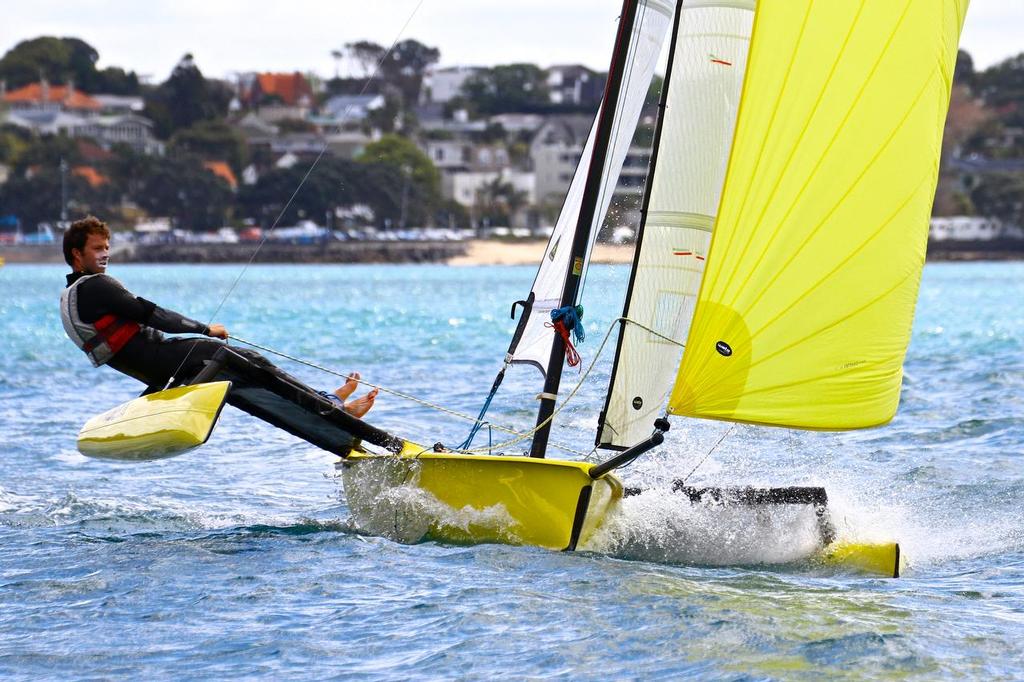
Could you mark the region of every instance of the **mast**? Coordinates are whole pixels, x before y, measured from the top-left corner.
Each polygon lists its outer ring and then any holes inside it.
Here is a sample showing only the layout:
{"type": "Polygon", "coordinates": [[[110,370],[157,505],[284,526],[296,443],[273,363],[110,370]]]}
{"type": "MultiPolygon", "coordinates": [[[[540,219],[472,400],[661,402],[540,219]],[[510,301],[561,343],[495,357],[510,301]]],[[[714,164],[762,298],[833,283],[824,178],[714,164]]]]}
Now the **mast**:
{"type": "MultiPolygon", "coordinates": [[[[684,1],[678,0],[675,7],[666,70],[658,105],[658,118],[652,144],[652,153],[642,203],[639,228],[634,249],[634,258],[631,266],[630,277],[627,287],[622,318],[628,318],[633,290],[643,242],[643,238],[653,189],[653,180],[657,164],[668,99],[670,82],[674,64],[680,22],[684,1]]],[[[604,426],[605,419],[611,397],[611,389],[614,383],[620,360],[626,322],[621,321],[614,359],[609,380],[609,386],[604,406],[599,416],[595,444],[599,446],[604,426]]]]}
{"type": "MultiPolygon", "coordinates": [[[[594,149],[589,165],[587,179],[559,307],[576,304],[585,260],[601,188],[601,182],[612,132],[630,41],[640,0],[623,0],[622,12],[597,126],[594,149]]],[[[536,424],[543,425],[533,437],[530,457],[544,458],[550,431],[550,423],[545,424],[554,411],[564,360],[565,346],[560,336],[555,335],[548,363],[544,387],[536,424]]]]}

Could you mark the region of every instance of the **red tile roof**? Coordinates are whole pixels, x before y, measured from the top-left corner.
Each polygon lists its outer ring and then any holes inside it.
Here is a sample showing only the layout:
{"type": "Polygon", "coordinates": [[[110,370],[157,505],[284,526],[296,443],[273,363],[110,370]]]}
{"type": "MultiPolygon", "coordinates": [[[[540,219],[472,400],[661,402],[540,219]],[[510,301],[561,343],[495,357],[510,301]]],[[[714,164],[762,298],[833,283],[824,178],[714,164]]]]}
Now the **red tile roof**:
{"type": "Polygon", "coordinates": [[[232,189],[237,189],[238,183],[236,177],[228,164],[223,161],[204,161],[203,166],[210,172],[226,181],[232,189]]]}
{"type": "Polygon", "coordinates": [[[259,91],[264,95],[276,95],[287,105],[294,106],[300,103],[300,99],[305,96],[312,102],[312,90],[308,82],[303,75],[297,72],[292,74],[274,73],[258,73],[257,80],[259,91]]]}
{"type": "Polygon", "coordinates": [[[108,161],[116,156],[111,152],[104,149],[90,140],[85,138],[77,138],[76,143],[77,149],[83,160],[89,163],[100,163],[108,161]]]}
{"type": "Polygon", "coordinates": [[[108,179],[97,171],[93,166],[75,166],[71,171],[73,175],[83,178],[91,187],[95,188],[107,183],[108,179]]]}
{"type": "MultiPolygon", "coordinates": [[[[82,91],[75,89],[70,89],[66,86],[50,85],[48,88],[47,103],[62,103],[66,108],[75,109],[98,110],[103,107],[99,102],[82,91]]],[[[4,95],[4,101],[9,104],[24,103],[43,103],[43,85],[39,83],[33,83],[9,92],[4,95]]]]}

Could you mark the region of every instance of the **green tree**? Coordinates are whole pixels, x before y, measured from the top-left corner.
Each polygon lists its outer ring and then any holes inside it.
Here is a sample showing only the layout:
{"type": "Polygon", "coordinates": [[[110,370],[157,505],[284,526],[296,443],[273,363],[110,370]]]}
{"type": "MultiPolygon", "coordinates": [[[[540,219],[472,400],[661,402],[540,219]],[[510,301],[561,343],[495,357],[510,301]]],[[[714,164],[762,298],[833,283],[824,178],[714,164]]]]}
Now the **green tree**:
{"type": "Polygon", "coordinates": [[[1001,112],[1000,119],[1005,126],[1024,126],[1024,52],[980,72],[975,74],[975,91],[982,96],[987,104],[1001,112]]]}
{"type": "Polygon", "coordinates": [[[31,135],[27,130],[10,124],[3,124],[0,128],[0,163],[8,165],[13,165],[24,151],[30,145],[31,135]]]}
{"type": "Polygon", "coordinates": [[[137,74],[115,67],[109,67],[101,71],[95,69],[100,53],[88,43],[77,38],[58,38],[45,36],[18,43],[0,59],[0,78],[5,79],[9,88],[17,88],[38,81],[41,75],[54,83],[66,83],[72,80],[76,87],[88,92],[133,95],[141,92],[137,74]]]}
{"type": "MultiPolygon", "coordinates": [[[[39,222],[55,222],[60,219],[62,199],[62,187],[61,172],[58,166],[39,166],[32,174],[16,174],[0,187],[0,215],[13,214],[21,220],[23,230],[30,233],[39,222]]],[[[66,177],[66,187],[70,217],[81,216],[92,212],[103,213],[108,204],[102,192],[95,190],[82,178],[69,172],[66,177]]]]}
{"type": "Polygon", "coordinates": [[[380,182],[384,183],[374,195],[378,204],[375,208],[379,219],[398,225],[424,224],[441,201],[440,184],[440,174],[429,158],[416,145],[406,138],[395,135],[384,135],[381,139],[368,145],[357,160],[364,165],[381,167],[368,172],[378,176],[380,182]],[[397,192],[397,204],[384,200],[384,196],[394,199],[397,192]]]}
{"type": "Polygon", "coordinates": [[[499,178],[495,179],[485,184],[477,191],[476,202],[477,215],[479,220],[493,226],[510,225],[518,212],[527,205],[527,192],[516,190],[512,184],[499,178]]]}
{"type": "Polygon", "coordinates": [[[996,217],[1006,223],[1019,226],[1024,226],[1024,174],[1018,173],[989,173],[982,177],[981,182],[971,191],[971,199],[975,206],[979,215],[996,217]]]}
{"type": "Polygon", "coordinates": [[[383,58],[386,52],[386,48],[370,41],[356,41],[345,45],[345,52],[360,65],[363,79],[370,78],[375,73],[377,66],[383,58]]]}
{"type": "Polygon", "coordinates": [[[197,122],[225,117],[232,96],[230,88],[223,83],[207,80],[195,64],[191,54],[186,54],[176,66],[168,80],[157,87],[146,99],[146,115],[154,121],[156,135],[162,139],[167,139],[177,130],[190,127],[197,122]]]}
{"type": "Polygon", "coordinates": [[[411,107],[418,102],[424,76],[427,69],[439,60],[440,52],[437,48],[429,47],[413,39],[407,39],[397,43],[381,64],[381,73],[384,80],[398,88],[401,93],[406,107],[411,107]]]}
{"type": "Polygon", "coordinates": [[[462,93],[470,108],[479,114],[489,115],[512,112],[542,113],[550,110],[551,106],[544,71],[532,64],[518,63],[520,64],[501,65],[481,71],[469,78],[462,86],[462,93]]]}
{"type": "Polygon", "coordinates": [[[240,174],[247,164],[249,156],[247,144],[243,136],[222,120],[201,120],[189,127],[178,131],[171,137],[169,148],[172,154],[186,154],[195,155],[207,160],[224,160],[231,166],[236,175],[240,174]]]}
{"type": "Polygon", "coordinates": [[[72,76],[70,69],[71,48],[63,40],[53,37],[41,37],[20,42],[0,59],[0,78],[6,79],[8,88],[14,89],[38,81],[41,75],[54,82],[62,83],[72,76]]]}
{"type": "Polygon", "coordinates": [[[185,156],[176,158],[168,157],[155,161],[150,173],[142,182],[137,198],[139,205],[152,215],[170,216],[180,228],[204,230],[222,226],[228,221],[234,197],[227,183],[203,167],[200,158],[185,156]]]}
{"type": "Polygon", "coordinates": [[[328,214],[333,214],[336,208],[351,206],[358,195],[356,188],[361,168],[354,162],[326,156],[306,179],[307,168],[297,165],[287,169],[274,169],[262,175],[254,185],[245,187],[240,191],[238,202],[245,215],[256,219],[265,227],[270,227],[280,216],[279,225],[291,225],[304,218],[323,224],[328,214]]]}

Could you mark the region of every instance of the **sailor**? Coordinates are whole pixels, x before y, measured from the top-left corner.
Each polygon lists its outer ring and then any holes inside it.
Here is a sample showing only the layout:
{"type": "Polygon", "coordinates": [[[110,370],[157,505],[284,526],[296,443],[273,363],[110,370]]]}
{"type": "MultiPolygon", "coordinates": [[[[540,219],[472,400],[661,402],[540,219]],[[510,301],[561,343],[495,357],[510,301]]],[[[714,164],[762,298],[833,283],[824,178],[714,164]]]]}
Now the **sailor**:
{"type": "MultiPolygon", "coordinates": [[[[221,324],[206,325],[132,294],[115,279],[105,273],[109,260],[110,229],[96,217],[90,216],[71,224],[63,237],[64,258],[72,270],[61,296],[61,316],[64,329],[75,344],[85,352],[94,366],[107,365],[146,384],[150,391],[161,390],[173,380],[175,384],[185,384],[200,371],[229,337],[227,329],[221,324]],[[175,334],[184,333],[200,334],[210,338],[165,338],[163,333],[175,334]]],[[[362,397],[346,402],[358,385],[359,373],[354,373],[332,395],[352,416],[361,417],[373,406],[377,393],[376,389],[362,397]]]]}

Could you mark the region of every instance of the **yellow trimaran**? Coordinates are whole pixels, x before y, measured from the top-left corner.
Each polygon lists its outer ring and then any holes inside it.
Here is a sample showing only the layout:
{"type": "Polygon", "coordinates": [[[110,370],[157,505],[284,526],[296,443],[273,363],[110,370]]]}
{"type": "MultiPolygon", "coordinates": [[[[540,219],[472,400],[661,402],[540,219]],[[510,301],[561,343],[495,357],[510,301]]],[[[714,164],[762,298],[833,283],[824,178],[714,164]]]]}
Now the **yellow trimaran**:
{"type": "MultiPolygon", "coordinates": [[[[967,0],[895,0],[884,2],[828,2],[814,0],[624,0],[605,96],[533,286],[505,361],[541,368],[545,381],[530,457],[504,456],[470,450],[471,437],[459,449],[426,448],[391,437],[343,415],[331,419],[364,440],[337,446],[350,511],[362,527],[405,540],[528,544],[560,550],[582,548],[628,493],[612,471],[661,443],[671,415],[801,429],[842,430],[882,426],[895,415],[925,250],[952,74],[967,0]],[[554,311],[576,306],[592,246],[626,155],[664,36],[671,45],[632,272],[606,402],[599,419],[597,446],[622,451],[602,464],[544,458],[566,349],[562,337],[545,326],[554,311]]],[[[139,399],[143,406],[95,418],[83,431],[79,447],[91,454],[124,458],[134,448],[165,456],[206,441],[226,392],[220,383],[178,388],[173,408],[157,394],[139,399]],[[158,410],[170,446],[143,429],[133,435],[119,430],[119,420],[129,413],[145,422],[148,410],[158,410]],[[206,410],[207,420],[176,420],[170,416],[206,410]]],[[[897,542],[855,543],[836,540],[821,488],[688,488],[683,480],[674,487],[693,501],[750,505],[811,505],[819,516],[818,560],[883,575],[899,575],[902,559],[897,542]]]]}

